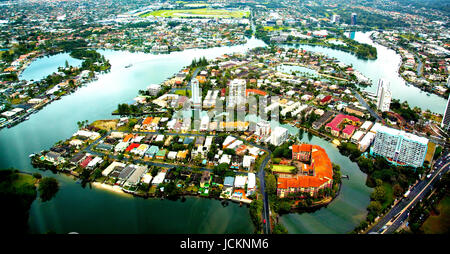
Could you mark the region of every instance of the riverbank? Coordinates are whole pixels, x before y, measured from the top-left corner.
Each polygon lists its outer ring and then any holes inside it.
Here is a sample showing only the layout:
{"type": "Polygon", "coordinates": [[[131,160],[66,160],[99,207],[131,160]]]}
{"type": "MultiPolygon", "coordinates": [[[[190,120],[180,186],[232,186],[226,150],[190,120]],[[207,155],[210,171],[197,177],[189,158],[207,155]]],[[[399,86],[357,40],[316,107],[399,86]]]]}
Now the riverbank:
{"type": "Polygon", "coordinates": [[[308,40],[299,40],[297,41],[285,41],[281,42],[284,44],[291,45],[302,45],[317,46],[326,47],[332,49],[338,50],[349,53],[356,56],[358,59],[367,60],[373,60],[377,59],[377,53],[376,48],[366,44],[351,45],[351,46],[338,45],[330,43],[319,41],[320,42],[315,42],[308,40]],[[371,53],[362,53],[364,52],[369,51],[370,49],[371,53]],[[362,46],[362,50],[360,49],[362,46]]]}
{"type": "Polygon", "coordinates": [[[444,99],[448,99],[448,92],[446,87],[445,91],[437,89],[436,90],[437,86],[431,83],[430,85],[427,80],[421,79],[423,65],[420,59],[413,51],[415,58],[419,61],[416,72],[417,72],[415,77],[413,81],[407,74],[408,71],[404,70],[408,69],[407,65],[408,58],[405,57],[403,51],[405,50],[397,46],[392,43],[389,43],[385,40],[380,40],[375,34],[377,33],[371,33],[370,37],[373,41],[396,52],[397,54],[401,56],[401,62],[398,68],[399,75],[404,79],[407,85],[411,85],[419,89],[424,92],[434,94],[444,99]]]}
{"type": "Polygon", "coordinates": [[[3,122],[0,126],[0,129],[6,126],[10,128],[29,119],[30,115],[42,109],[49,104],[59,99],[63,96],[70,94],[74,92],[81,87],[86,85],[91,82],[98,79],[96,75],[110,71],[111,66],[107,60],[101,55],[95,51],[77,50],[74,56],[78,59],[82,60],[81,67],[75,67],[69,66],[67,60],[65,68],[58,68],[59,72],[55,72],[38,81],[27,84],[27,94],[25,95],[15,91],[14,96],[10,96],[8,107],[18,111],[11,110],[2,113],[2,116],[7,116],[8,120],[3,122]],[[14,99],[18,97],[23,99],[14,99]]]}

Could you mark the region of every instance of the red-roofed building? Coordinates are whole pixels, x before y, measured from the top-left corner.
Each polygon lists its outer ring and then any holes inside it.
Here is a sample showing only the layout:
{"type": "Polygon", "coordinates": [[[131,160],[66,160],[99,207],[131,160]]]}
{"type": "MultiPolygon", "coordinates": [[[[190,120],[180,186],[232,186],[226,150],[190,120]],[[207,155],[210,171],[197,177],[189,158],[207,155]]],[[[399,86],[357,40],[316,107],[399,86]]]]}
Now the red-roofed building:
{"type": "Polygon", "coordinates": [[[153,117],[149,117],[145,118],[145,119],[142,123],[142,125],[147,125],[151,124],[151,123],[153,119],[153,117]]]}
{"type": "Polygon", "coordinates": [[[134,139],[134,135],[133,134],[129,134],[123,138],[123,142],[127,142],[131,140],[133,137],[134,139]]]}
{"type": "Polygon", "coordinates": [[[333,97],[329,95],[325,97],[320,101],[320,105],[322,105],[326,104],[330,102],[332,98],[333,97]]]}
{"type": "Polygon", "coordinates": [[[312,195],[317,194],[320,189],[332,187],[333,180],[333,173],[332,164],[328,156],[323,148],[316,145],[302,144],[293,146],[293,158],[295,161],[294,155],[298,156],[302,153],[310,153],[310,164],[303,163],[302,166],[301,172],[307,172],[307,174],[300,174],[289,176],[278,177],[277,188],[277,195],[282,198],[287,196],[289,193],[304,192],[308,192],[312,195]]]}
{"type": "Polygon", "coordinates": [[[292,148],[292,158],[293,160],[306,161],[310,161],[311,155],[311,145],[307,144],[303,144],[305,145],[293,145],[292,148]]]}
{"type": "Polygon", "coordinates": [[[129,152],[135,148],[139,147],[141,145],[138,143],[134,143],[130,144],[126,149],[126,152],[129,152]]]}
{"type": "Polygon", "coordinates": [[[89,163],[93,158],[91,156],[87,156],[80,164],[80,165],[82,168],[86,168],[89,163]]]}
{"type": "Polygon", "coordinates": [[[358,127],[356,127],[352,125],[346,125],[346,126],[342,131],[341,137],[347,139],[349,139],[353,134],[357,128],[358,127]]]}
{"type": "MultiPolygon", "coordinates": [[[[326,130],[331,132],[331,134],[337,137],[339,137],[341,131],[344,126],[342,125],[346,125],[345,128],[349,125],[358,126],[362,123],[361,122],[359,118],[349,115],[339,114],[329,123],[325,126],[326,130]]],[[[346,129],[347,134],[348,133],[353,129],[350,127],[346,129]]],[[[352,130],[354,131],[356,128],[352,130]]]]}

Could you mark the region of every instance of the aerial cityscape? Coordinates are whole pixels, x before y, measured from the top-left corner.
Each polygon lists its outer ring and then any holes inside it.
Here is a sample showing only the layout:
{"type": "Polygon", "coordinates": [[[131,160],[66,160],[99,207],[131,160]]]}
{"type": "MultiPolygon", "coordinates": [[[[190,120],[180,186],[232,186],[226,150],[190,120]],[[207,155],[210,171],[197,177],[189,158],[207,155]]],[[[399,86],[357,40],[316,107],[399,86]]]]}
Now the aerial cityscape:
{"type": "Polygon", "coordinates": [[[0,0],[0,200],[4,205],[0,214],[10,222],[3,230],[18,234],[373,234],[448,234],[450,227],[450,153],[450,2],[445,0],[268,0],[182,0],[0,0]]]}

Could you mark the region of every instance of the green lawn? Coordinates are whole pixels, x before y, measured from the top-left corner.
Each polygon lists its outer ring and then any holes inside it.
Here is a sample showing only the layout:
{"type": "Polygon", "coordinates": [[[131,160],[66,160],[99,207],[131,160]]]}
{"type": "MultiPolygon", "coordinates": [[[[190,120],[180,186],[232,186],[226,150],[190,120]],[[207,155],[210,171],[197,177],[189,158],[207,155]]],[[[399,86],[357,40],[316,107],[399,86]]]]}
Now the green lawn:
{"type": "Polygon", "coordinates": [[[290,173],[292,169],[295,169],[295,166],[281,165],[273,165],[272,170],[273,171],[283,173],[290,173]]]}
{"type": "Polygon", "coordinates": [[[450,197],[446,196],[440,202],[437,207],[440,213],[439,215],[430,215],[424,223],[422,227],[423,231],[427,234],[442,234],[447,233],[449,232],[450,224],[450,197]]]}
{"type": "Polygon", "coordinates": [[[264,30],[267,31],[277,31],[282,30],[286,28],[286,29],[289,27],[283,26],[276,26],[278,27],[270,26],[264,26],[264,30]]]}
{"type": "Polygon", "coordinates": [[[387,183],[383,183],[383,187],[385,191],[386,195],[386,200],[382,203],[382,207],[383,209],[387,207],[387,206],[393,202],[394,198],[393,189],[391,184],[387,183]]]}
{"type": "Polygon", "coordinates": [[[153,16],[160,17],[211,17],[232,18],[241,18],[248,17],[251,13],[248,11],[243,11],[235,10],[237,11],[232,11],[221,9],[198,8],[200,9],[191,9],[169,10],[157,10],[152,12],[146,13],[141,15],[141,17],[153,16]]]}
{"type": "Polygon", "coordinates": [[[191,97],[191,90],[187,89],[187,93],[186,90],[177,90],[176,89],[175,94],[182,96],[186,96],[191,97]]]}
{"type": "Polygon", "coordinates": [[[18,179],[17,179],[12,183],[17,187],[19,187],[25,185],[34,185],[35,183],[35,178],[32,176],[27,174],[19,173],[18,174],[18,179]]]}

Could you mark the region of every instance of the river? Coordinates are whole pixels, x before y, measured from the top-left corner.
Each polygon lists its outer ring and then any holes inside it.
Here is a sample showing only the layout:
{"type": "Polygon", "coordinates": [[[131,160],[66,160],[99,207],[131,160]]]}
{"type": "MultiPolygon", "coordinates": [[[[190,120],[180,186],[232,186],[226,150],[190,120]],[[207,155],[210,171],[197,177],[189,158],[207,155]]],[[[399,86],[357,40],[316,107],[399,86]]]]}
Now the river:
{"type": "MultiPolygon", "coordinates": [[[[109,191],[88,187],[84,189],[69,177],[47,171],[41,174],[55,176],[62,186],[53,200],[43,203],[38,200],[32,203],[29,220],[30,230],[34,233],[44,233],[50,231],[61,233],[75,232],[86,233],[252,233],[254,229],[247,208],[234,203],[223,208],[219,201],[197,198],[187,198],[186,202],[162,200],[146,200],[139,198],[121,197],[109,191]]],[[[131,101],[140,89],[145,89],[149,84],[161,82],[191,63],[192,59],[205,56],[209,60],[227,53],[240,52],[265,44],[261,40],[251,39],[245,45],[206,49],[194,49],[162,55],[155,55],[122,51],[99,50],[110,62],[112,66],[110,73],[99,75],[99,79],[79,89],[72,94],[52,103],[37,113],[30,116],[30,119],[10,129],[6,128],[0,131],[0,168],[14,167],[28,172],[37,172],[32,168],[28,155],[49,148],[57,141],[67,139],[77,130],[77,121],[86,120],[109,119],[113,110],[117,108],[117,104],[131,101]],[[123,68],[130,63],[134,65],[129,68],[123,68]]],[[[32,62],[27,71],[23,72],[23,78],[28,80],[48,75],[57,70],[57,66],[64,66],[65,60],[71,60],[67,53],[38,59],[32,62]],[[53,68],[43,68],[49,65],[53,68]]]]}
{"type": "Polygon", "coordinates": [[[359,42],[369,44],[377,48],[377,59],[373,60],[368,60],[358,59],[356,56],[349,53],[333,49],[319,46],[302,45],[296,46],[308,51],[317,52],[333,57],[346,64],[350,65],[372,81],[372,85],[363,89],[369,92],[375,93],[377,88],[378,80],[382,78],[390,82],[392,97],[401,101],[407,101],[411,107],[418,107],[424,110],[428,109],[433,112],[443,114],[445,109],[446,99],[436,95],[424,92],[414,86],[406,84],[403,78],[399,75],[398,71],[401,61],[401,56],[393,50],[381,45],[374,43],[370,38],[371,32],[356,32],[351,34],[351,38],[359,42]]]}
{"type": "MultiPolygon", "coordinates": [[[[50,231],[65,233],[75,231],[81,233],[252,233],[253,228],[247,208],[234,204],[224,207],[217,201],[198,198],[187,198],[186,202],[162,200],[146,200],[139,198],[132,198],[108,191],[89,187],[83,188],[69,177],[64,175],[55,175],[48,171],[41,174],[55,176],[61,184],[60,190],[53,200],[43,203],[37,200],[32,204],[29,221],[31,233],[44,233],[50,231]]],[[[264,45],[263,41],[251,39],[245,45],[206,49],[194,49],[162,55],[106,50],[99,50],[111,63],[112,67],[110,72],[99,76],[98,80],[79,89],[74,93],[54,102],[35,114],[31,115],[30,119],[12,128],[0,130],[0,168],[14,167],[29,172],[37,172],[30,164],[28,155],[49,148],[56,142],[70,137],[77,129],[76,121],[104,119],[112,118],[111,113],[116,108],[118,103],[127,103],[137,95],[137,91],[153,83],[160,83],[190,63],[192,59],[204,56],[208,59],[213,59],[226,53],[243,52],[250,48],[264,45]],[[133,64],[129,69],[124,67],[133,64]]],[[[334,146],[326,141],[308,134],[303,134],[302,141],[319,145],[325,148],[331,160],[341,166],[342,173],[350,176],[349,180],[344,179],[340,195],[327,207],[312,213],[283,215],[281,221],[291,233],[348,233],[364,219],[371,189],[365,186],[366,175],[360,171],[356,164],[340,154],[334,146]]],[[[335,50],[317,47],[301,46],[307,50],[328,52],[331,56],[349,64],[353,64],[354,68],[373,80],[377,80],[375,72],[367,70],[373,61],[360,60],[350,54],[335,50]]],[[[41,58],[31,63],[28,69],[22,74],[24,79],[32,79],[45,76],[57,70],[45,69],[39,65],[63,66],[65,60],[56,55],[49,58],[41,58]]],[[[377,64],[391,62],[390,58],[382,60],[383,57],[391,57],[379,49],[377,64]]],[[[424,105],[431,97],[422,96],[421,100],[424,105]]],[[[416,97],[409,105],[414,105],[413,101],[420,102],[416,97]]],[[[290,128],[291,133],[295,133],[296,129],[290,128]]],[[[402,86],[401,82],[395,85],[402,86]]]]}
{"type": "MultiPolygon", "coordinates": [[[[324,207],[312,213],[293,213],[281,216],[280,221],[287,229],[289,233],[301,234],[306,233],[311,234],[338,234],[347,233],[353,230],[360,222],[364,220],[367,213],[366,208],[370,201],[370,195],[373,190],[365,185],[367,175],[360,170],[357,164],[353,162],[347,157],[340,154],[336,146],[325,140],[305,132],[300,139],[301,142],[318,145],[325,149],[331,161],[336,164],[340,165],[342,175],[348,175],[350,179],[342,179],[342,183],[339,195],[326,207],[324,207]]],[[[280,125],[288,129],[291,135],[298,136],[299,131],[298,128],[288,125],[280,125]]],[[[272,129],[281,124],[273,121],[271,124],[272,129]]],[[[259,119],[251,116],[246,119],[253,121],[257,121],[259,119]]]]}

